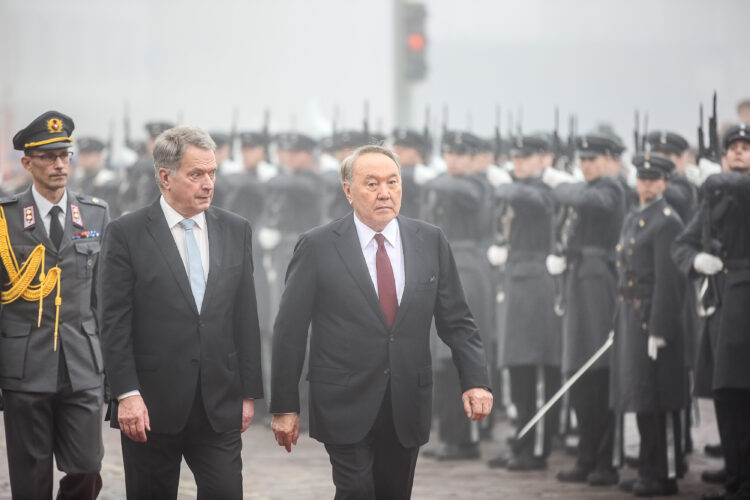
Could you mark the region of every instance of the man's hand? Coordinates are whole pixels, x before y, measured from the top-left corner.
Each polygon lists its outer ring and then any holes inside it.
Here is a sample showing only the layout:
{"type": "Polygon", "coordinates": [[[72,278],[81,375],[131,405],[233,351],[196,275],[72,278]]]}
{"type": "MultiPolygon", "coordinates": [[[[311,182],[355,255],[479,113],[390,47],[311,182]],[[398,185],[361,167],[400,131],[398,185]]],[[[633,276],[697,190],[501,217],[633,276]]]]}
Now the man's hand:
{"type": "Polygon", "coordinates": [[[300,423],[299,414],[294,413],[292,414],[277,414],[272,417],[271,428],[274,433],[277,443],[286,448],[287,452],[291,452],[292,445],[296,445],[299,435],[299,431],[300,423]]]}
{"type": "Polygon", "coordinates": [[[462,396],[462,400],[467,417],[474,421],[478,421],[484,419],[491,411],[493,403],[493,396],[491,392],[483,388],[475,387],[464,392],[462,396]]]}
{"type": "Polygon", "coordinates": [[[146,442],[147,438],[146,431],[150,431],[150,421],[147,408],[141,396],[139,395],[133,395],[119,400],[118,411],[118,422],[121,430],[127,437],[136,442],[146,442]]]}
{"type": "Polygon", "coordinates": [[[647,353],[650,359],[656,362],[658,355],[658,350],[667,346],[665,339],[661,337],[649,336],[647,344],[647,353]]]}
{"type": "Polygon", "coordinates": [[[254,416],[254,398],[247,398],[243,399],[242,414],[242,424],[241,433],[244,433],[248,428],[251,423],[254,416]]]}
{"type": "Polygon", "coordinates": [[[724,265],[721,259],[711,254],[703,252],[700,252],[695,256],[693,266],[698,273],[706,275],[713,275],[719,272],[723,269],[724,265]]]}

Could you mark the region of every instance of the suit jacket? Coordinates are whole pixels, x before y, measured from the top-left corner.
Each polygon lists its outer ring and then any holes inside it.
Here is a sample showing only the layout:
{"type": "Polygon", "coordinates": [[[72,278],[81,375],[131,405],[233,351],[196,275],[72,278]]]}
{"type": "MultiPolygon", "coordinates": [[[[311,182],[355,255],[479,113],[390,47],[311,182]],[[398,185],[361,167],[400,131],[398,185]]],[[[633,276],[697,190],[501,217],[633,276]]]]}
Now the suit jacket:
{"type": "Polygon", "coordinates": [[[343,444],[359,442],[371,429],[390,381],[394,423],[401,445],[412,448],[428,441],[431,422],[432,372],[430,349],[430,327],[433,315],[439,337],[451,347],[464,391],[472,387],[489,387],[488,370],[481,338],[465,299],[451,249],[441,230],[426,223],[399,216],[398,221],[404,250],[405,288],[393,327],[388,326],[363,256],[351,212],[345,217],[304,233],[299,239],[287,273],[286,285],[274,329],[273,349],[271,413],[299,412],[298,383],[305,356],[309,325],[312,324],[309,362],[310,404],[310,435],[324,443],[343,444]]]}
{"type": "MultiPolygon", "coordinates": [[[[104,237],[101,272],[102,332],[106,370],[113,398],[132,390],[139,390],[148,408],[152,432],[173,434],[184,428],[196,394],[197,384],[201,384],[203,403],[212,428],[217,432],[241,429],[242,398],[262,398],[259,332],[253,276],[251,228],[247,220],[221,209],[211,207],[205,212],[209,243],[209,271],[201,312],[197,309],[185,267],[158,200],[153,204],[121,217],[111,223],[104,237]]],[[[117,417],[115,404],[111,423],[116,427],[117,417]]]]}
{"type": "MultiPolygon", "coordinates": [[[[27,302],[21,298],[12,303],[3,305],[0,314],[0,388],[17,391],[52,393],[57,391],[60,356],[63,352],[73,391],[99,387],[103,380],[103,363],[94,310],[95,302],[92,292],[92,282],[100,248],[100,235],[109,220],[107,205],[104,201],[68,191],[63,237],[59,249],[55,248],[48,236],[30,188],[21,194],[0,201],[4,209],[10,242],[20,268],[36,246],[42,244],[45,248],[45,272],[57,265],[61,268],[61,303],[59,317],[57,350],[54,350],[55,306],[56,288],[44,299],[41,323],[38,327],[39,302],[27,302]],[[34,215],[24,224],[28,210],[34,215]],[[73,206],[77,207],[78,217],[74,213],[73,206]],[[80,233],[91,231],[84,238],[80,233]]],[[[0,281],[4,286],[8,281],[8,271],[0,264],[0,281]]],[[[38,273],[31,285],[38,284],[38,273]]]]}

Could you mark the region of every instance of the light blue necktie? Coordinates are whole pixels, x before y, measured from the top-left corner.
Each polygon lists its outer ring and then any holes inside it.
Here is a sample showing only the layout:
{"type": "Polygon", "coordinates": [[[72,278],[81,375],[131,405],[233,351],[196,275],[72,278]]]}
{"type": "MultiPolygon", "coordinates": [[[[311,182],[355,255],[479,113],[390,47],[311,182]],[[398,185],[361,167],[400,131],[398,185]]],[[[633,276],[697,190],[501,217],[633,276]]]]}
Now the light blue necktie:
{"type": "Polygon", "coordinates": [[[179,223],[185,232],[185,240],[187,252],[188,265],[190,285],[195,299],[198,311],[200,312],[205,290],[205,282],[201,258],[198,246],[193,231],[195,225],[195,221],[191,219],[184,219],[179,223]]]}

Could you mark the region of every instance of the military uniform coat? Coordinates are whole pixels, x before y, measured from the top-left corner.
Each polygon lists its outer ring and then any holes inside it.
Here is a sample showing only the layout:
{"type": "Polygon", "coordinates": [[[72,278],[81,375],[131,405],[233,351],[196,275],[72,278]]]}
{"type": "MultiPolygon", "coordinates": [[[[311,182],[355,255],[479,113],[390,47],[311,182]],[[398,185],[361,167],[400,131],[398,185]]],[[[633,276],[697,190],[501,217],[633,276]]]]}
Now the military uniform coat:
{"type": "MultiPolygon", "coordinates": [[[[21,298],[12,303],[3,305],[0,314],[0,388],[7,390],[44,393],[57,392],[60,355],[63,351],[73,392],[102,385],[104,368],[94,307],[96,303],[92,291],[92,282],[100,250],[100,236],[109,220],[107,205],[104,201],[68,191],[63,235],[59,251],[55,248],[48,236],[30,188],[20,195],[2,200],[10,241],[20,268],[38,244],[45,246],[45,272],[58,264],[61,269],[61,300],[57,351],[54,350],[55,306],[56,288],[44,299],[41,325],[37,326],[39,303],[26,301],[21,298]],[[28,211],[33,215],[24,228],[24,216],[28,211]],[[80,237],[80,233],[91,231],[87,237],[80,237]],[[76,218],[74,205],[81,216],[76,218]]],[[[7,271],[3,265],[0,280],[5,285],[9,279],[7,271]]],[[[37,275],[31,284],[39,283],[37,275]]]]}
{"type": "Polygon", "coordinates": [[[682,312],[685,291],[684,280],[670,254],[671,245],[684,226],[678,215],[662,198],[641,209],[637,209],[626,217],[617,249],[618,299],[610,382],[610,397],[613,410],[618,413],[633,412],[654,412],[683,409],[687,402],[687,374],[684,361],[684,328],[682,312]],[[646,354],[649,335],[664,338],[666,346],[659,349],[657,359],[653,360],[646,354]]]}
{"type": "Polygon", "coordinates": [[[544,260],[552,251],[552,220],[554,205],[549,188],[537,178],[515,181],[511,184],[501,185],[496,192],[498,198],[506,201],[512,214],[508,245],[509,255],[506,265],[506,293],[507,307],[504,331],[499,350],[501,356],[500,365],[504,367],[526,365],[544,365],[559,366],[561,351],[561,321],[554,311],[554,279],[547,271],[544,260]]]}
{"type": "MultiPolygon", "coordinates": [[[[614,253],[625,212],[625,196],[618,180],[607,177],[602,177],[589,183],[572,183],[562,184],[553,190],[553,198],[559,203],[569,207],[569,215],[563,229],[563,237],[566,247],[567,269],[565,274],[566,288],[566,313],[563,324],[563,340],[562,369],[565,374],[573,373],[603,345],[612,329],[616,297],[616,277],[614,253]]],[[[602,356],[594,367],[608,367],[608,356],[602,356]]]]}
{"type": "Polygon", "coordinates": [[[735,173],[722,173],[709,176],[702,188],[703,200],[696,214],[675,243],[674,257],[683,273],[692,277],[698,276],[693,267],[694,258],[701,250],[701,238],[703,222],[709,212],[711,219],[711,237],[720,244],[719,256],[725,264],[724,269],[714,277],[719,292],[720,304],[715,313],[708,318],[703,329],[696,370],[696,393],[710,397],[711,391],[724,388],[750,389],[750,341],[747,332],[747,326],[750,322],[750,229],[750,175],[735,173]]]}

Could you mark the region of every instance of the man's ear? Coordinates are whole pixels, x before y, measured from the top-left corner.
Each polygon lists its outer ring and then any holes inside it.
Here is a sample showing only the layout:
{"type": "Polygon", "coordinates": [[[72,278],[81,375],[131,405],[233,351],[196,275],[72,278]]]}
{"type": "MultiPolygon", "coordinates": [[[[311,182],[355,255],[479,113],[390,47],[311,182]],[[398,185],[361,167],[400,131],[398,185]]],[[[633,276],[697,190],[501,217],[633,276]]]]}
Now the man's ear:
{"type": "Polygon", "coordinates": [[[342,185],[345,195],[350,204],[352,203],[351,190],[351,185],[347,182],[343,182],[342,185]]]}
{"type": "Polygon", "coordinates": [[[169,190],[170,176],[169,172],[165,168],[161,168],[158,173],[160,184],[161,189],[167,191],[169,190]]]}

